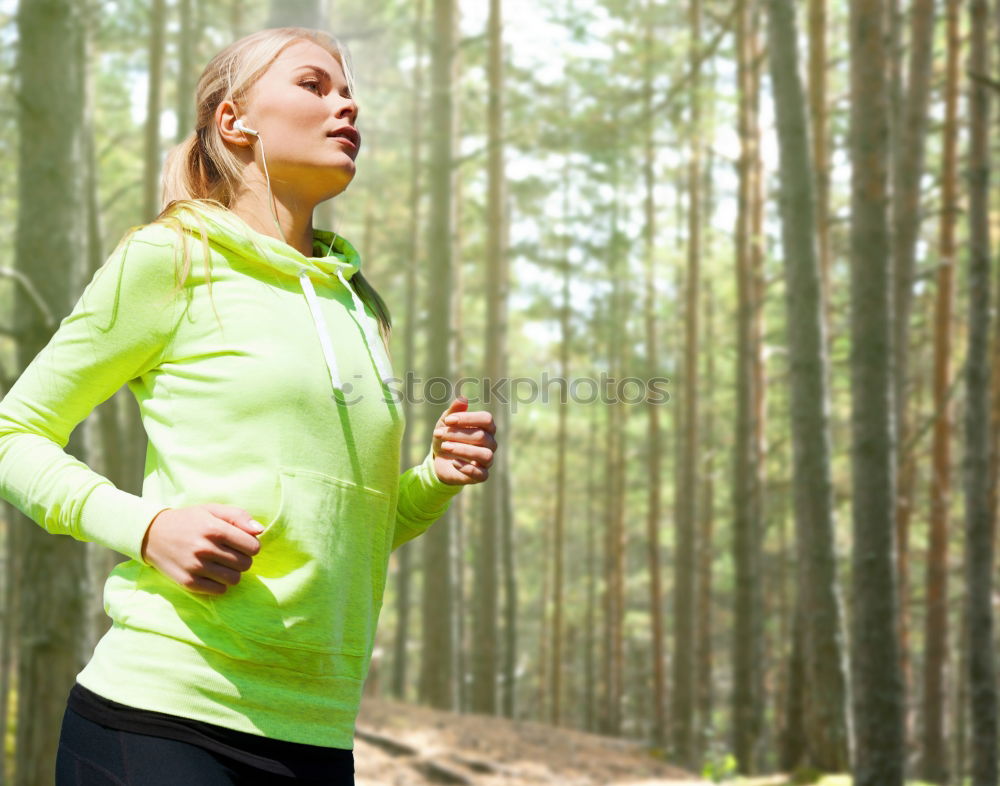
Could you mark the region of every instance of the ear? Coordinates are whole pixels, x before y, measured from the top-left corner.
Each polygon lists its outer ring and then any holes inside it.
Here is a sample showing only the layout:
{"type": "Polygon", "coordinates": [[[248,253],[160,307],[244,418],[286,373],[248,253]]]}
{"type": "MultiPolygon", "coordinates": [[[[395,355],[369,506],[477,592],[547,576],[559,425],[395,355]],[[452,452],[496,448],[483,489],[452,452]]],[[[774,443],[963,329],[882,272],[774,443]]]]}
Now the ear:
{"type": "Polygon", "coordinates": [[[234,103],[228,100],[223,100],[218,106],[214,115],[216,125],[224,142],[240,147],[250,147],[253,141],[253,137],[235,128],[234,124],[240,116],[234,103]]]}

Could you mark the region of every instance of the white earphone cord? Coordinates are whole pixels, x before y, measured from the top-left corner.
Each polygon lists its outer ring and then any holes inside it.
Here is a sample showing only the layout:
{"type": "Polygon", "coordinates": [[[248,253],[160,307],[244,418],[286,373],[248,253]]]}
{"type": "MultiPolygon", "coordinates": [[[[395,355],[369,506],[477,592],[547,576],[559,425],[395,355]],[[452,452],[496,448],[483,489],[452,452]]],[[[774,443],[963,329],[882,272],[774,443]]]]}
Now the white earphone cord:
{"type": "Polygon", "coordinates": [[[263,141],[259,134],[255,134],[261,147],[263,166],[265,174],[268,192],[268,200],[274,222],[283,241],[287,243],[287,239],[284,234],[283,230],[277,218],[273,194],[271,190],[268,168],[267,169],[265,149],[263,141]]]}
{"type": "MultiPolygon", "coordinates": [[[[333,349],[330,344],[326,325],[315,299],[315,291],[307,275],[303,270],[300,274],[300,281],[315,323],[323,352],[334,388],[342,387],[333,349]]],[[[358,321],[374,359],[379,374],[384,384],[389,384],[392,372],[386,360],[376,348],[382,343],[375,340],[363,303],[354,288],[350,286],[339,269],[337,274],[340,281],[352,297],[358,321]]],[[[267,185],[272,216],[282,238],[287,243],[285,236],[276,215],[273,194],[271,190],[263,140],[259,133],[246,127],[240,119],[237,123],[237,128],[256,137],[261,147],[262,159],[267,185]]],[[[332,254],[332,242],[327,252],[332,254]]]]}

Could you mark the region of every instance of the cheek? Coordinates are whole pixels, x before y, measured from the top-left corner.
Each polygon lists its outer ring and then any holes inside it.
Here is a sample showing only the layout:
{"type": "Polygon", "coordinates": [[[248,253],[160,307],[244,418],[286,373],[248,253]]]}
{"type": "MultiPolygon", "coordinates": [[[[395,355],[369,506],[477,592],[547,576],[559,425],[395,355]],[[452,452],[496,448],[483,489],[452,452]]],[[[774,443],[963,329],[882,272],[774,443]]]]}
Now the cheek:
{"type": "Polygon", "coordinates": [[[272,100],[260,108],[260,115],[270,121],[269,125],[275,126],[277,136],[287,138],[321,132],[327,115],[323,103],[301,88],[297,88],[302,95],[283,96],[280,100],[272,100]]]}

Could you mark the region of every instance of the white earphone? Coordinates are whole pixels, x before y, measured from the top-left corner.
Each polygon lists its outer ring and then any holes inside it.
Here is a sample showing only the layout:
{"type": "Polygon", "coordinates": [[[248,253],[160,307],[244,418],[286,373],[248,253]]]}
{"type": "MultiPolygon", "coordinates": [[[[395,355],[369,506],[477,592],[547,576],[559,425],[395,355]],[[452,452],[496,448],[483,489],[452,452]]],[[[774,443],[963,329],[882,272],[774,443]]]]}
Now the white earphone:
{"type": "Polygon", "coordinates": [[[244,123],[241,117],[234,122],[234,128],[246,134],[256,136],[259,142],[269,198],[269,204],[274,222],[280,236],[287,244],[287,239],[281,226],[278,220],[273,197],[264,149],[263,141],[257,130],[247,127],[244,123]]]}
{"type": "Polygon", "coordinates": [[[244,123],[242,118],[236,120],[234,124],[234,128],[243,132],[251,135],[258,136],[258,132],[255,130],[246,126],[244,123]]]}

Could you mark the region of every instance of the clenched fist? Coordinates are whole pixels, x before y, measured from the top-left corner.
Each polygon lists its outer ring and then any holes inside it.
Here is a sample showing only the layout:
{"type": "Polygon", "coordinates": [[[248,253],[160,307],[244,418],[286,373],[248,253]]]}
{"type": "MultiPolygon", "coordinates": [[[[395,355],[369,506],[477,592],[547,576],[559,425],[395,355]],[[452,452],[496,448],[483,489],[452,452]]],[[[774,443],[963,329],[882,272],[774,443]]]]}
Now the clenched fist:
{"type": "Polygon", "coordinates": [[[252,557],[260,551],[260,544],[255,536],[265,529],[245,510],[231,505],[208,503],[176,509],[166,509],[157,514],[147,529],[142,545],[141,555],[146,562],[193,593],[223,594],[229,586],[238,583],[242,572],[252,567],[252,557]]]}

